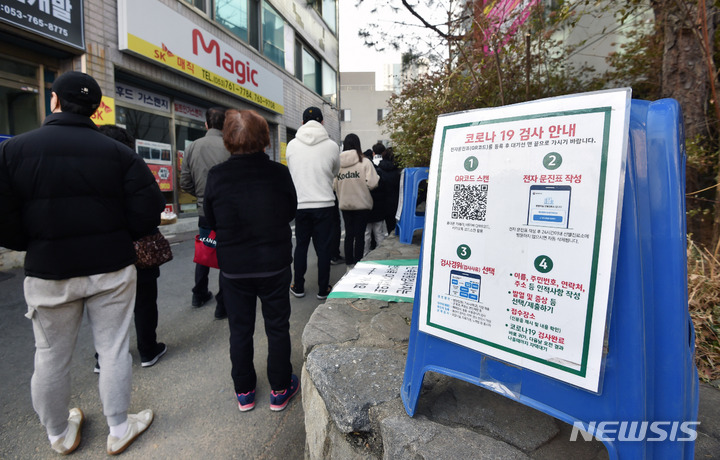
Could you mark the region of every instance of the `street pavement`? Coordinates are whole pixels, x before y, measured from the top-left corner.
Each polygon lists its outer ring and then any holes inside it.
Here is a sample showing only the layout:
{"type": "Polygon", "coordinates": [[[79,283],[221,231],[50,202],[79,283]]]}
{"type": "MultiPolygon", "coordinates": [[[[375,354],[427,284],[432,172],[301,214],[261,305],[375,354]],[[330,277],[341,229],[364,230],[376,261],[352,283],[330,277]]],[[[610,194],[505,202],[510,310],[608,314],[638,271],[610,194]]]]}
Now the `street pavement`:
{"type": "MultiPolygon", "coordinates": [[[[175,258],[161,267],[158,304],[159,312],[158,340],[167,343],[168,353],[153,367],[141,368],[136,346],[134,328],[131,328],[130,349],[133,359],[131,414],[149,407],[156,412],[154,423],[121,455],[127,459],[287,459],[303,459],[305,439],[304,416],[300,392],[283,412],[272,412],[269,408],[270,390],[265,370],[267,343],[259,310],[255,335],[255,365],[258,376],[257,405],[254,410],[242,413],[238,411],[230,373],[228,320],[214,320],[215,300],[200,308],[191,308],[191,291],[194,281],[193,253],[195,230],[169,236],[175,258]]],[[[32,407],[29,382],[33,371],[34,342],[31,323],[24,315],[26,311],[22,288],[24,275],[21,268],[0,273],[0,460],[57,458],[32,407]]],[[[86,415],[81,444],[72,458],[93,459],[105,457],[108,430],[99,399],[91,331],[85,319],[82,325],[72,363],[72,386],[71,407],[80,407],[86,415]]],[[[316,258],[312,248],[309,252],[306,296],[300,300],[291,295],[292,311],[291,319],[292,361],[294,371],[299,377],[302,366],[301,336],[304,326],[320,301],[316,299],[317,281],[316,258]]],[[[345,272],[345,265],[332,266],[331,283],[337,281],[345,272]]],[[[217,293],[218,270],[211,270],[210,289],[217,293]]]]}

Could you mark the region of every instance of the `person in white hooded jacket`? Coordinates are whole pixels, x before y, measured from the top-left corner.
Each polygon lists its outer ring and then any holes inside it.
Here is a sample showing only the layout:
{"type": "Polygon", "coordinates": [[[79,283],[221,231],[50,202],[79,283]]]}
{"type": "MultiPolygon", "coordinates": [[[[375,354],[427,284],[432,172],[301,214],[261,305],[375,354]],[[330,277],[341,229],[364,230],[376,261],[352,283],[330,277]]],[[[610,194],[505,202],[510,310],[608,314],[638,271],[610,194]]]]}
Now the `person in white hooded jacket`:
{"type": "Polygon", "coordinates": [[[329,283],[330,279],[330,267],[333,221],[335,198],[333,191],[333,180],[339,169],[339,149],[337,143],[331,139],[322,124],[323,118],[321,110],[316,107],[308,107],[303,114],[303,124],[298,130],[294,139],[288,143],[286,151],[286,160],[296,189],[298,205],[295,220],[296,245],[294,255],[294,280],[289,291],[296,297],[305,297],[305,274],[307,270],[307,254],[311,238],[318,258],[318,289],[317,299],[324,300],[332,288],[329,283]]]}
{"type": "Polygon", "coordinates": [[[363,155],[358,136],[354,134],[348,134],[343,141],[343,150],[340,155],[340,170],[335,179],[333,186],[336,191],[345,226],[345,233],[344,248],[347,267],[351,268],[363,257],[365,244],[364,234],[370,212],[373,206],[373,200],[369,191],[378,187],[379,177],[373,163],[363,155]]]}

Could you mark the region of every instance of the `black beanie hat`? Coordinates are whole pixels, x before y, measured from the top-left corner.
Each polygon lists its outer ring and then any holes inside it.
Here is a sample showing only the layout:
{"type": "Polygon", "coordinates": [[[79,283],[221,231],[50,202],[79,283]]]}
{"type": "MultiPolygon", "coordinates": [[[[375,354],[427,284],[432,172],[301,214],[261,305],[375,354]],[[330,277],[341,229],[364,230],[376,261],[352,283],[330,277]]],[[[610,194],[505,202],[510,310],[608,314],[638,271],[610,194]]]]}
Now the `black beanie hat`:
{"type": "Polygon", "coordinates": [[[85,73],[74,71],[70,71],[64,73],[57,78],[52,85],[52,91],[56,93],[60,99],[85,107],[93,108],[99,106],[102,96],[102,91],[95,79],[85,73]]]}
{"type": "Polygon", "coordinates": [[[307,123],[308,121],[313,120],[320,122],[323,122],[323,117],[322,112],[319,108],[315,107],[308,107],[303,113],[303,124],[307,123]]]}

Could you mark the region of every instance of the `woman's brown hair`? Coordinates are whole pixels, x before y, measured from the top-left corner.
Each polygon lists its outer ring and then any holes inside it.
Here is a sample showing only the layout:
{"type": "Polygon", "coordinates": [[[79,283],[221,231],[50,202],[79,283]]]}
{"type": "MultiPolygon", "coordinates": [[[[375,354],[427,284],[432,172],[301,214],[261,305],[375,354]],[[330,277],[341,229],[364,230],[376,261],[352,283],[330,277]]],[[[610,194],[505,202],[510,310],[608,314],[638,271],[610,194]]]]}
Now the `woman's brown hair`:
{"type": "Polygon", "coordinates": [[[225,115],[225,120],[223,128],[223,142],[228,151],[232,154],[238,154],[262,152],[270,143],[268,122],[256,112],[251,110],[241,110],[229,109],[225,115]]]}

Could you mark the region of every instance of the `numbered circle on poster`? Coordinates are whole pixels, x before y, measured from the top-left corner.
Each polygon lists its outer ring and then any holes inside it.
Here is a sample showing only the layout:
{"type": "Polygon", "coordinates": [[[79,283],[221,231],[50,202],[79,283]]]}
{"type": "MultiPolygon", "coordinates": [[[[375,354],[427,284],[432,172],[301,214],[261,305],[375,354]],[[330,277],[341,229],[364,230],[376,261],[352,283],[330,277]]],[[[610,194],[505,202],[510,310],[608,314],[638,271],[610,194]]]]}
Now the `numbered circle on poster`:
{"type": "Polygon", "coordinates": [[[469,246],[464,244],[461,245],[457,247],[457,254],[461,259],[465,260],[469,258],[471,254],[471,250],[469,246]]]}
{"type": "Polygon", "coordinates": [[[551,258],[545,255],[541,255],[536,258],[534,262],[534,266],[536,270],[542,273],[547,273],[551,271],[553,267],[553,262],[551,258]]]}
{"type": "Polygon", "coordinates": [[[465,160],[464,164],[464,168],[468,171],[473,171],[477,168],[479,163],[476,157],[472,156],[470,156],[465,160]]]}
{"type": "Polygon", "coordinates": [[[543,159],[543,165],[546,169],[550,170],[554,170],[560,167],[562,163],[562,157],[559,153],[555,152],[549,152],[543,159]]]}

